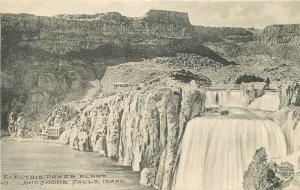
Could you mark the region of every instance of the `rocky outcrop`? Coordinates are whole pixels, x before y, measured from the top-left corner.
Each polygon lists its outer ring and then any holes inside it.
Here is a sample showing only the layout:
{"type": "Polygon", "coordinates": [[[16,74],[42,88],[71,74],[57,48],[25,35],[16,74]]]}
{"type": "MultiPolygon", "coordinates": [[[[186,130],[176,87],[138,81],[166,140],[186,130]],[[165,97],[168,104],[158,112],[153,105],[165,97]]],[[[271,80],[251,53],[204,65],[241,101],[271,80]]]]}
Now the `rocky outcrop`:
{"type": "MultiPolygon", "coordinates": [[[[257,82],[264,82],[268,80],[266,79],[264,79],[259,76],[252,74],[245,74],[243,75],[237,76],[235,82],[233,83],[238,84],[246,83],[257,82]]],[[[271,81],[266,82],[268,83],[271,81]]]]}
{"type": "Polygon", "coordinates": [[[144,20],[155,22],[164,22],[175,23],[179,23],[183,25],[187,25],[187,26],[191,25],[189,21],[188,13],[183,12],[179,12],[162,10],[152,10],[154,9],[150,10],[141,18],[144,20]]]}
{"type": "MultiPolygon", "coordinates": [[[[68,101],[82,94],[84,94],[87,84],[78,73],[72,73],[75,75],[71,76],[69,75],[68,71],[62,69],[61,71],[42,73],[37,74],[37,73],[30,74],[31,76],[27,76],[23,82],[25,89],[24,87],[23,91],[27,97],[22,106],[22,109],[26,114],[30,121],[34,121],[42,119],[45,114],[50,109],[55,105],[60,103],[62,100],[68,101]]],[[[12,106],[12,109],[16,109],[16,106],[12,106]]]]}
{"type": "Polygon", "coordinates": [[[291,43],[299,44],[300,40],[300,24],[291,24],[289,25],[274,25],[268,26],[263,30],[262,34],[258,35],[258,41],[262,43],[274,44],[291,43]]]}
{"type": "Polygon", "coordinates": [[[300,106],[300,83],[295,81],[285,81],[287,82],[282,82],[280,83],[281,101],[281,107],[288,106],[300,106]]]}
{"type": "Polygon", "coordinates": [[[249,83],[243,83],[241,84],[241,88],[245,94],[247,94],[249,98],[249,102],[251,102],[256,98],[260,97],[265,94],[264,90],[266,89],[267,85],[267,83],[263,82],[251,82],[249,83]]]}

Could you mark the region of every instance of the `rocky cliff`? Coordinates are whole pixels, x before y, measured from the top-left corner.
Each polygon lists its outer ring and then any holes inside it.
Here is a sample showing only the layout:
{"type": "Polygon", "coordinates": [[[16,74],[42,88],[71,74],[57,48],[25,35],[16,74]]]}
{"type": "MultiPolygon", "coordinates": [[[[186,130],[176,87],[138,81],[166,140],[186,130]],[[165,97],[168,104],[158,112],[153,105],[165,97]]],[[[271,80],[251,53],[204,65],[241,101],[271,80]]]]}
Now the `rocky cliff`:
{"type": "Polygon", "coordinates": [[[187,14],[174,12],[157,11],[151,10],[143,18],[137,19],[126,17],[118,13],[113,12],[104,14],[90,15],[91,19],[85,19],[80,15],[60,15],[52,17],[48,17],[25,14],[2,14],[2,32],[5,34],[9,32],[14,33],[19,39],[14,40],[22,40],[21,45],[27,45],[33,48],[37,48],[49,52],[63,54],[73,51],[86,50],[91,50],[99,48],[105,44],[126,45],[142,44],[146,42],[149,44],[162,44],[169,43],[169,39],[189,39],[192,35],[192,27],[189,22],[187,14]]]}
{"type": "Polygon", "coordinates": [[[236,42],[250,42],[255,40],[256,39],[254,33],[244,28],[226,27],[209,27],[199,26],[195,26],[194,29],[194,37],[204,42],[218,42],[228,40],[236,42]]]}
{"type": "Polygon", "coordinates": [[[294,43],[299,45],[300,39],[300,24],[292,24],[288,25],[274,25],[268,26],[263,30],[262,34],[258,35],[258,41],[262,43],[278,44],[287,43],[294,43]]]}
{"type": "Polygon", "coordinates": [[[279,88],[281,93],[281,107],[290,106],[300,106],[300,86],[299,82],[293,81],[287,81],[279,84],[279,88]]]}
{"type": "MultiPolygon", "coordinates": [[[[189,120],[204,113],[205,94],[192,83],[186,85],[179,84],[173,87],[164,87],[148,90],[137,90],[126,93],[122,93],[101,99],[94,99],[86,104],[78,107],[79,104],[68,104],[76,107],[74,108],[81,110],[80,117],[84,127],[89,123],[95,130],[91,135],[91,144],[88,143],[87,136],[80,132],[75,136],[78,136],[78,141],[72,139],[72,132],[69,139],[70,146],[76,149],[98,151],[104,155],[118,158],[120,164],[127,166],[131,166],[134,171],[143,171],[147,170],[151,171],[151,177],[149,183],[161,189],[171,189],[173,179],[181,142],[186,125],[189,120]],[[88,146],[91,148],[83,148],[88,146]]],[[[66,129],[68,128],[68,123],[75,119],[69,121],[65,121],[66,129]]],[[[80,130],[82,125],[77,122],[80,130]]]]}

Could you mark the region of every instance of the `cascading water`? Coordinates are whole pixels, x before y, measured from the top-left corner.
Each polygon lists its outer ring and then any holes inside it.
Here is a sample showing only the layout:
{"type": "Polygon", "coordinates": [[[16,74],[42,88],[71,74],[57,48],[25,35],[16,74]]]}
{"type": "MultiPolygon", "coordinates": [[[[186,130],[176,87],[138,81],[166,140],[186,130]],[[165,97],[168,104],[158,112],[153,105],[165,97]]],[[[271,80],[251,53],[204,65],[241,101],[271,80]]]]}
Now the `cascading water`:
{"type": "Polygon", "coordinates": [[[242,90],[208,90],[206,93],[206,107],[235,107],[246,108],[248,104],[247,102],[248,102],[247,98],[244,94],[242,90]]]}
{"type": "Polygon", "coordinates": [[[213,117],[205,116],[207,117],[196,118],[190,121],[187,126],[182,143],[182,150],[180,158],[175,181],[173,189],[178,190],[188,190],[192,189],[199,190],[238,190],[242,189],[243,174],[251,160],[255,151],[261,147],[265,147],[268,152],[269,157],[285,156],[287,152],[285,139],[282,131],[277,125],[268,119],[256,118],[249,119],[245,118],[213,117]]]}
{"type": "Polygon", "coordinates": [[[267,91],[264,95],[260,97],[255,99],[252,103],[250,103],[248,107],[254,109],[259,109],[267,111],[275,111],[279,110],[280,102],[280,97],[279,92],[275,92],[267,91]]]}
{"type": "Polygon", "coordinates": [[[229,103],[229,107],[243,107],[243,108],[247,107],[248,103],[247,103],[248,101],[242,90],[230,90],[229,93],[229,97],[230,99],[229,103]]]}
{"type": "Polygon", "coordinates": [[[242,90],[238,90],[234,89],[228,90],[221,89],[217,90],[213,89],[214,90],[207,90],[206,95],[206,107],[210,108],[217,107],[225,107],[229,108],[230,107],[245,108],[258,109],[266,111],[275,111],[279,110],[280,104],[280,96],[279,92],[268,91],[262,96],[256,99],[248,105],[249,101],[248,97],[242,90]]]}
{"type": "Polygon", "coordinates": [[[225,104],[227,104],[227,102],[226,100],[228,99],[227,95],[227,91],[225,90],[208,90],[206,93],[206,107],[216,107],[221,106],[225,104]]]}

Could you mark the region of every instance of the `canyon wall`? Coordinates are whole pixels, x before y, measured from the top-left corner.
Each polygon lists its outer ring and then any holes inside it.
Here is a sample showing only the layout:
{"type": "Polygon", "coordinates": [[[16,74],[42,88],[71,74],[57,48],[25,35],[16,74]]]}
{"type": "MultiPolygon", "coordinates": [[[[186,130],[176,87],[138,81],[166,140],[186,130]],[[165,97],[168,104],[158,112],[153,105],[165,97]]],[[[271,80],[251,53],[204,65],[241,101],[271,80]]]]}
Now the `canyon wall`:
{"type": "Polygon", "coordinates": [[[258,35],[258,41],[262,43],[275,44],[289,43],[298,44],[299,46],[300,40],[300,24],[292,24],[288,25],[274,25],[268,26],[263,30],[262,34],[258,35]]]}
{"type": "Polygon", "coordinates": [[[244,28],[232,27],[210,27],[198,26],[194,26],[194,36],[192,37],[199,39],[200,41],[207,42],[218,42],[227,40],[231,40],[235,42],[250,42],[255,40],[256,39],[254,34],[250,31],[244,28]]]}
{"type": "Polygon", "coordinates": [[[142,44],[144,43],[157,45],[169,43],[169,39],[189,39],[192,35],[192,27],[189,22],[187,14],[185,13],[159,11],[151,10],[143,17],[138,19],[130,18],[114,12],[96,15],[94,19],[80,19],[80,15],[60,15],[53,17],[38,16],[26,14],[2,14],[2,29],[4,32],[12,32],[23,41],[19,45],[26,45],[53,53],[64,54],[71,51],[90,50],[98,48],[105,44],[125,45],[132,44],[142,44]]]}

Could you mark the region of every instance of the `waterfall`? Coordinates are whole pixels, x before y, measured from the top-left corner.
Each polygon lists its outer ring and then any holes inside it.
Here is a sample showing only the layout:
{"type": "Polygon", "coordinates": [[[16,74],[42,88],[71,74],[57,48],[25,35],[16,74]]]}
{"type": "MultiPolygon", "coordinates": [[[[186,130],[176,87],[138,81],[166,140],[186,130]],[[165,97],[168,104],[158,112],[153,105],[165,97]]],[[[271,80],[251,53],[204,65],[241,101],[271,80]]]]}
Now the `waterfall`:
{"type": "Polygon", "coordinates": [[[243,174],[251,160],[256,150],[261,147],[265,147],[270,158],[280,156],[285,156],[287,152],[285,139],[282,131],[277,125],[268,119],[256,118],[250,120],[238,118],[212,117],[206,117],[196,118],[190,121],[187,125],[182,144],[182,151],[181,153],[175,181],[173,189],[178,190],[189,190],[193,189],[198,190],[238,190],[242,189],[243,174]]]}
{"type": "Polygon", "coordinates": [[[229,106],[227,107],[243,107],[243,108],[247,107],[248,103],[248,101],[242,90],[230,90],[229,93],[229,106]]]}
{"type": "Polygon", "coordinates": [[[206,104],[205,102],[206,107],[228,107],[226,108],[232,107],[247,108],[264,110],[265,111],[275,111],[279,110],[280,104],[280,96],[279,92],[266,91],[266,92],[263,96],[256,98],[253,102],[248,105],[249,101],[248,96],[241,90],[228,90],[220,89],[218,90],[207,90],[206,95],[206,104]]]}
{"type": "Polygon", "coordinates": [[[208,90],[206,93],[206,107],[240,107],[244,108],[247,107],[248,103],[247,97],[244,94],[242,90],[208,90]]]}
{"type": "Polygon", "coordinates": [[[206,102],[207,107],[217,107],[227,105],[228,95],[227,90],[210,90],[206,92],[207,101],[206,102]]]}
{"type": "Polygon", "coordinates": [[[269,111],[275,111],[279,110],[280,102],[280,97],[279,92],[275,92],[267,91],[264,95],[258,98],[256,98],[253,102],[249,104],[249,108],[255,109],[259,109],[269,111]]]}

